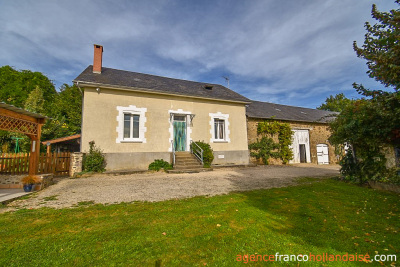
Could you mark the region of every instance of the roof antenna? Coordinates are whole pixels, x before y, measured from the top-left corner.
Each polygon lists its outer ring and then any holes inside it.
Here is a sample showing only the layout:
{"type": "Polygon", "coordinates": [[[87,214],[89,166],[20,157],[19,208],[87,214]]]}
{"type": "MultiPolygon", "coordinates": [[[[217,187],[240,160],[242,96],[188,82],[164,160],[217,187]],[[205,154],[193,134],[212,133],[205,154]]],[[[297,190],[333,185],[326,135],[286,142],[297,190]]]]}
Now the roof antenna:
{"type": "Polygon", "coordinates": [[[229,81],[230,81],[229,77],[221,76],[226,80],[227,84],[228,89],[229,87],[229,81]]]}

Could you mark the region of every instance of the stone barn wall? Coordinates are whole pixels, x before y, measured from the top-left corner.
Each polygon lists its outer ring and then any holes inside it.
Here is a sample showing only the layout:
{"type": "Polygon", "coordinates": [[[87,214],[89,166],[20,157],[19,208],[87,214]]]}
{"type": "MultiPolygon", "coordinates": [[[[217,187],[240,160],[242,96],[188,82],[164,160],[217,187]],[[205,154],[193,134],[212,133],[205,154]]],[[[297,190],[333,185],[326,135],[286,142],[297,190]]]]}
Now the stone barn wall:
{"type": "MultiPolygon", "coordinates": [[[[317,157],[317,144],[327,144],[329,151],[329,163],[333,164],[337,163],[338,159],[335,153],[335,149],[328,141],[329,135],[330,137],[330,132],[328,124],[322,123],[312,123],[288,121],[279,121],[289,123],[292,129],[305,129],[309,130],[309,139],[311,164],[312,163],[318,164],[317,157]]],[[[257,123],[265,121],[265,119],[247,118],[248,143],[250,144],[256,142],[257,138],[257,123]]],[[[269,159],[269,164],[275,165],[282,164],[281,160],[269,159]]],[[[251,163],[262,164],[262,160],[258,161],[252,157],[250,158],[251,163]]],[[[277,142],[277,137],[273,139],[277,142]]]]}

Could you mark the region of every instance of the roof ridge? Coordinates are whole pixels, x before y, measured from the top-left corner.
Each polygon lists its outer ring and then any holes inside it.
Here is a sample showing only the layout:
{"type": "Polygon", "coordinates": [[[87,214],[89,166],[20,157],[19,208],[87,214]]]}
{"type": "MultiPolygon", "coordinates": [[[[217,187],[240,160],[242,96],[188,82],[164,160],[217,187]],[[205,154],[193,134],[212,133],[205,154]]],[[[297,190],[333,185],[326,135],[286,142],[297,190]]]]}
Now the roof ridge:
{"type": "MultiPolygon", "coordinates": [[[[227,89],[232,90],[232,89],[226,87],[220,84],[214,83],[204,82],[200,82],[191,80],[174,78],[170,77],[162,76],[153,74],[138,72],[126,70],[112,68],[106,67],[102,67],[102,69],[107,69],[111,70],[124,72],[151,76],[165,79],[169,79],[173,80],[182,81],[188,82],[201,84],[208,85],[217,85],[223,87],[227,89]]],[[[88,67],[93,67],[93,65],[89,65],[88,67]]]]}
{"type": "Polygon", "coordinates": [[[251,102],[255,102],[271,104],[276,105],[289,107],[305,109],[312,110],[314,110],[328,112],[335,112],[333,111],[322,110],[315,108],[310,108],[297,106],[282,104],[275,103],[263,101],[250,100],[251,102]]]}

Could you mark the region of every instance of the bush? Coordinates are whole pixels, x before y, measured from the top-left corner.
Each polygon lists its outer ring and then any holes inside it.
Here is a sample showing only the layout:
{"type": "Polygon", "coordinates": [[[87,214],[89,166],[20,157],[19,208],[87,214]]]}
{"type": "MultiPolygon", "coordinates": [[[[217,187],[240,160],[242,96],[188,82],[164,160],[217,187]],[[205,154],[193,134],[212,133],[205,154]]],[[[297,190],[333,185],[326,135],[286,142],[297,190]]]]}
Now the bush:
{"type": "MultiPolygon", "coordinates": [[[[197,141],[193,143],[196,143],[203,151],[203,166],[207,168],[211,168],[211,164],[214,158],[213,151],[211,148],[211,146],[209,144],[202,141],[197,141]]],[[[192,144],[191,145],[191,150],[193,151],[197,151],[198,148],[192,144]]]]}
{"type": "Polygon", "coordinates": [[[89,172],[101,172],[105,171],[105,159],[101,149],[95,146],[95,143],[96,142],[93,141],[89,142],[90,149],[89,147],[89,153],[84,156],[83,161],[83,170],[89,172]]]}
{"type": "Polygon", "coordinates": [[[339,163],[341,166],[341,173],[344,177],[344,179],[354,182],[358,182],[362,184],[370,180],[373,181],[387,183],[400,184],[400,177],[397,172],[396,168],[387,169],[385,165],[386,161],[385,156],[378,151],[359,153],[359,157],[355,158],[353,154],[350,148],[339,163]]]}
{"type": "Polygon", "coordinates": [[[284,123],[276,121],[266,121],[258,123],[257,128],[257,134],[262,136],[260,141],[257,137],[257,142],[249,144],[250,156],[258,159],[262,159],[263,163],[267,165],[269,158],[281,159],[283,164],[287,164],[293,157],[293,153],[290,147],[292,140],[293,131],[288,123],[284,123]],[[273,138],[277,137],[279,142],[277,144],[273,138]]]}
{"type": "Polygon", "coordinates": [[[149,165],[148,169],[151,170],[159,171],[160,169],[164,169],[164,171],[172,169],[172,165],[162,159],[157,159],[149,165]]]}
{"type": "Polygon", "coordinates": [[[257,138],[257,142],[253,143],[248,146],[251,151],[250,156],[257,158],[255,159],[259,159],[261,158],[264,164],[268,166],[268,161],[270,157],[274,158],[278,158],[280,153],[276,151],[280,148],[279,144],[275,143],[272,138],[264,137],[263,136],[261,140],[258,140],[257,138]]]}
{"type": "Polygon", "coordinates": [[[24,184],[35,184],[40,182],[40,178],[37,176],[28,175],[28,176],[23,177],[21,181],[24,184]]]}

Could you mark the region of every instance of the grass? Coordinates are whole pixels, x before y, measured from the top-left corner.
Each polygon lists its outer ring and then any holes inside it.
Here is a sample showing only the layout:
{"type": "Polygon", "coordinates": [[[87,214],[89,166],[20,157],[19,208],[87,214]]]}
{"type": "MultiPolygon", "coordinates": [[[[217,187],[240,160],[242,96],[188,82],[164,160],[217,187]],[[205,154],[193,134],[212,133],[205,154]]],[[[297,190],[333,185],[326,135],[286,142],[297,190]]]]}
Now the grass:
{"type": "Polygon", "coordinates": [[[51,195],[53,196],[44,197],[43,200],[46,201],[50,201],[57,200],[57,196],[59,195],[51,195]]]}
{"type": "MultiPolygon", "coordinates": [[[[292,187],[237,193],[212,197],[198,197],[182,200],[174,200],[154,203],[140,202],[109,205],[85,205],[72,209],[57,210],[44,208],[37,210],[20,210],[16,212],[0,214],[0,265],[15,266],[28,265],[39,266],[113,266],[117,265],[130,266],[221,266],[239,266],[245,264],[236,261],[237,255],[244,254],[316,254],[328,253],[333,254],[396,254],[399,261],[400,239],[400,196],[389,192],[381,192],[333,180],[304,179],[302,184],[292,187]]],[[[322,266],[340,266],[365,265],[365,263],[326,263],[322,266]]],[[[297,266],[297,262],[276,264],[279,266],[297,266]]],[[[306,266],[321,266],[319,262],[309,262],[306,266]]],[[[261,266],[267,263],[256,262],[251,265],[261,266]]],[[[373,262],[374,267],[381,265],[373,262]]]]}

